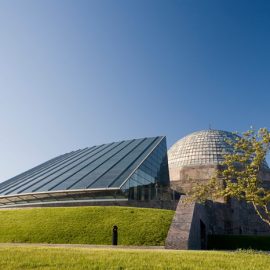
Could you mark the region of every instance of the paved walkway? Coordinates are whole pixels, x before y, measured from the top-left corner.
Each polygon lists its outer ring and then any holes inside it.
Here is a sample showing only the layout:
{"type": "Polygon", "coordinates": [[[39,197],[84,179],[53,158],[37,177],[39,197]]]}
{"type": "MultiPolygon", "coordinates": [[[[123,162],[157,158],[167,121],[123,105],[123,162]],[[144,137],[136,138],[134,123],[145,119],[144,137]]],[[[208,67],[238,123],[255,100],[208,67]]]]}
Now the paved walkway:
{"type": "Polygon", "coordinates": [[[155,250],[165,250],[164,246],[123,246],[119,245],[115,246],[111,245],[97,245],[77,244],[58,244],[30,243],[0,243],[0,248],[3,247],[51,247],[70,248],[80,248],[99,249],[136,249],[155,250]]]}

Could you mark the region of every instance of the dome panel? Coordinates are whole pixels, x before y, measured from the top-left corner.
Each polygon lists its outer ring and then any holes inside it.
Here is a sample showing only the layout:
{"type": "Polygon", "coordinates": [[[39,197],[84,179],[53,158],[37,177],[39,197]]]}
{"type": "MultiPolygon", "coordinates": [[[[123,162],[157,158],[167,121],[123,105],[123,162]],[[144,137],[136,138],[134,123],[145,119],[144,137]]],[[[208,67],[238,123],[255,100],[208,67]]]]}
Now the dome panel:
{"type": "Polygon", "coordinates": [[[227,153],[233,153],[233,146],[228,144],[228,140],[236,141],[239,136],[230,132],[218,130],[204,130],[202,131],[195,132],[183,138],[178,141],[169,149],[168,154],[168,160],[170,168],[176,167],[200,165],[217,165],[224,161],[223,155],[227,153]]]}

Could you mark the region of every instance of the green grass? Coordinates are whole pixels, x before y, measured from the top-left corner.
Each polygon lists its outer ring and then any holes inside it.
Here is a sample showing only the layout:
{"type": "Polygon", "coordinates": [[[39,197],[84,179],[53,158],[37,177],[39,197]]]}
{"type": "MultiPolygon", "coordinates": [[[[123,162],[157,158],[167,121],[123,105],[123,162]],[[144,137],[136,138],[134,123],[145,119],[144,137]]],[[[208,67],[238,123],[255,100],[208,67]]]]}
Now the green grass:
{"type": "Polygon", "coordinates": [[[10,270],[17,269],[23,270],[26,269],[45,270],[94,269],[134,269],[138,270],[143,269],[166,269],[195,270],[258,270],[269,269],[270,261],[270,257],[268,254],[248,252],[187,251],[145,250],[119,250],[97,249],[67,248],[24,247],[2,247],[0,250],[0,269],[10,270]]]}
{"type": "Polygon", "coordinates": [[[118,241],[119,245],[164,245],[164,241],[166,237],[174,212],[170,210],[150,209],[123,207],[104,207],[73,207],[51,208],[38,208],[0,211],[0,242],[42,243],[65,243],[88,244],[111,244],[112,234],[112,226],[116,224],[118,227],[118,241]]]}
{"type": "Polygon", "coordinates": [[[212,235],[208,236],[208,249],[223,250],[245,249],[250,249],[265,250],[269,251],[270,249],[270,236],[262,236],[242,235],[212,235]]]}

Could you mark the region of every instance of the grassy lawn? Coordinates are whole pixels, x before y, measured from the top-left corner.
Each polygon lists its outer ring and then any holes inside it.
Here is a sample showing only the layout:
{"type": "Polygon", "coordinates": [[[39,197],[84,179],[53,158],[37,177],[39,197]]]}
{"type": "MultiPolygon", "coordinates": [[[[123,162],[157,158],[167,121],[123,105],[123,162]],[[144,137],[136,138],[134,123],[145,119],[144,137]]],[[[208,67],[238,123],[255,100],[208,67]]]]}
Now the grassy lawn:
{"type": "Polygon", "coordinates": [[[82,269],[172,269],[195,270],[237,270],[255,270],[269,269],[270,262],[270,258],[269,254],[246,252],[187,251],[145,250],[120,250],[98,249],[68,248],[23,247],[2,247],[0,250],[0,269],[10,270],[15,269],[57,270],[82,269]]]}
{"type": "Polygon", "coordinates": [[[175,211],[166,210],[123,207],[109,207],[93,206],[91,207],[73,207],[51,208],[41,208],[10,210],[4,210],[0,211],[0,242],[42,243],[62,243],[85,244],[111,244],[112,234],[112,226],[116,224],[118,227],[118,241],[119,245],[163,245],[175,211]]]}

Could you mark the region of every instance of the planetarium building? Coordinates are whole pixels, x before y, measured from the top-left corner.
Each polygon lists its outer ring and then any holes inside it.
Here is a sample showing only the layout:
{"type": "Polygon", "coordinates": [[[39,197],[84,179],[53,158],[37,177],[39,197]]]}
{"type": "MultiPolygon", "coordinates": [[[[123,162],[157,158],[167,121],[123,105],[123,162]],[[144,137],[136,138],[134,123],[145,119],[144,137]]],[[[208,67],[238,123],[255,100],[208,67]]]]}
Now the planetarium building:
{"type": "MultiPolygon", "coordinates": [[[[175,214],[166,241],[166,247],[178,249],[200,249],[206,247],[206,235],[229,234],[270,234],[269,227],[259,219],[254,210],[246,203],[233,200],[208,201],[204,206],[194,203],[188,204],[184,203],[185,194],[195,185],[209,180],[221,167],[225,154],[233,153],[234,149],[232,144],[238,140],[239,136],[230,132],[217,130],[203,130],[191,134],[179,140],[167,151],[166,140],[165,136],[129,140],[89,147],[61,155],[6,181],[0,183],[0,208],[36,206],[83,205],[123,205],[175,209],[175,214]]],[[[270,170],[265,162],[261,172],[261,180],[264,185],[270,187],[270,170]]]]}
{"type": "Polygon", "coordinates": [[[198,182],[208,181],[224,160],[224,154],[232,154],[234,150],[233,143],[235,143],[240,136],[230,132],[218,130],[204,130],[202,131],[195,132],[179,140],[169,149],[168,154],[170,173],[171,186],[183,193],[187,192],[198,182]]]}

